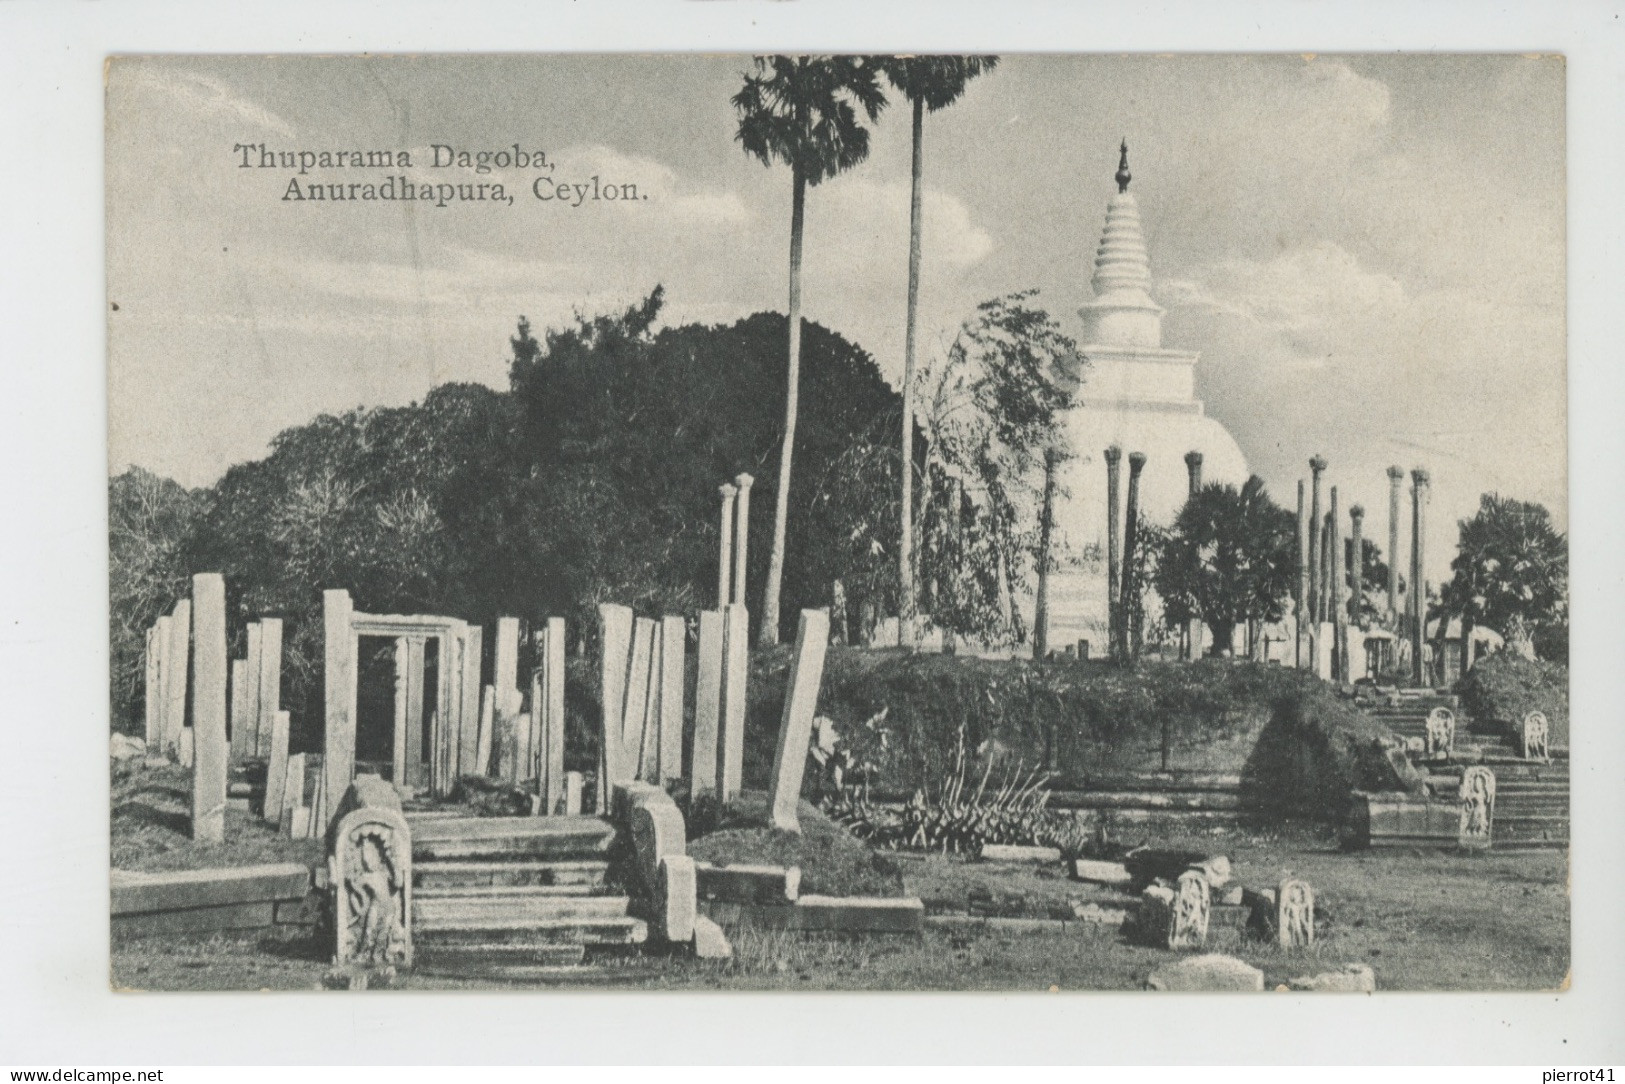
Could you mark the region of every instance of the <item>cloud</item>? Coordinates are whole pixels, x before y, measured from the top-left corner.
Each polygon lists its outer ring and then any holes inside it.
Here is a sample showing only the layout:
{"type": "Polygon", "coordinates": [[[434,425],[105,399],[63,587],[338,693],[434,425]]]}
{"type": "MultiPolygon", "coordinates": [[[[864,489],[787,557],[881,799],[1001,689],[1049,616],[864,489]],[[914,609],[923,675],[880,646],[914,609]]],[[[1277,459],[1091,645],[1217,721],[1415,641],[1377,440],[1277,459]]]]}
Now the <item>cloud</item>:
{"type": "Polygon", "coordinates": [[[1158,292],[1171,308],[1187,307],[1204,308],[1241,319],[1291,344],[1298,355],[1333,349],[1350,326],[1389,318],[1408,301],[1402,282],[1390,275],[1365,269],[1354,255],[1333,241],[1321,241],[1262,260],[1231,258],[1199,270],[1195,277],[1164,282],[1158,292]]]}
{"type": "Polygon", "coordinates": [[[295,136],[294,129],[283,118],[234,92],[218,81],[199,72],[165,68],[151,63],[137,62],[116,68],[133,87],[169,98],[173,104],[200,117],[224,119],[234,124],[248,124],[291,139],[295,136]]]}

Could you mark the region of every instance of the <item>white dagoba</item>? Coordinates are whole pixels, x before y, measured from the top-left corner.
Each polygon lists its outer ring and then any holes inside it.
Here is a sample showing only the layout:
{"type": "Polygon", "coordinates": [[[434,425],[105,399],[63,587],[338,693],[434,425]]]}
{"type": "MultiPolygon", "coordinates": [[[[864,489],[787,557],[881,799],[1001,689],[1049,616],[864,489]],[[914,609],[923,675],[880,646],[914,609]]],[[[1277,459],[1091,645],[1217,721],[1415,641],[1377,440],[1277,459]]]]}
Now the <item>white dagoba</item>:
{"type": "MultiPolygon", "coordinates": [[[[1138,206],[1129,189],[1126,140],[1115,179],[1119,190],[1110,200],[1092,277],[1094,298],[1078,310],[1083,324],[1079,355],[1059,365],[1056,380],[1071,398],[1061,423],[1073,458],[1061,466],[1054,518],[1060,547],[1058,566],[1049,579],[1049,643],[1054,651],[1086,638],[1095,658],[1108,653],[1107,562],[1107,475],[1103,450],[1115,444],[1123,453],[1119,517],[1126,514],[1130,455],[1138,451],[1148,457],[1140,477],[1139,498],[1143,519],[1161,525],[1172,524],[1190,491],[1186,453],[1200,452],[1202,481],[1243,485],[1250,473],[1244,456],[1224,425],[1205,415],[1202,402],[1195,398],[1194,371],[1200,354],[1162,346],[1162,309],[1150,297],[1151,274],[1138,206]]],[[[1126,537],[1120,517],[1119,539],[1126,537]]]]}

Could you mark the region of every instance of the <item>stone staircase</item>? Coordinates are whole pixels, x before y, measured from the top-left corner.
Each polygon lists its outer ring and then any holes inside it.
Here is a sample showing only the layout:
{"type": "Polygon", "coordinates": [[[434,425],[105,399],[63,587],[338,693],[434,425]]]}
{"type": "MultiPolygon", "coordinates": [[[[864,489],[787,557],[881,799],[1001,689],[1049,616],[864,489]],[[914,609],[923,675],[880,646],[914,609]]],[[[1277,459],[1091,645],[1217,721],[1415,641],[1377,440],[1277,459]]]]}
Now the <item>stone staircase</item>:
{"type": "Polygon", "coordinates": [[[1398,737],[1425,739],[1427,713],[1440,706],[1457,713],[1457,732],[1449,759],[1417,759],[1417,766],[1427,772],[1428,789],[1435,798],[1450,801],[1458,795],[1465,766],[1483,763],[1497,778],[1492,846],[1497,849],[1567,848],[1569,839],[1569,768],[1567,747],[1553,746],[1549,761],[1525,760],[1510,724],[1490,721],[1466,720],[1461,714],[1459,699],[1442,689],[1402,690],[1361,706],[1366,712],[1383,723],[1398,737]]]}
{"type": "Polygon", "coordinates": [[[412,858],[411,926],[419,972],[521,981],[547,976],[582,963],[588,953],[638,946],[650,936],[646,921],[631,914],[632,900],[612,865],[618,837],[612,821],[594,816],[518,817],[477,817],[418,812],[409,816],[412,858]]]}

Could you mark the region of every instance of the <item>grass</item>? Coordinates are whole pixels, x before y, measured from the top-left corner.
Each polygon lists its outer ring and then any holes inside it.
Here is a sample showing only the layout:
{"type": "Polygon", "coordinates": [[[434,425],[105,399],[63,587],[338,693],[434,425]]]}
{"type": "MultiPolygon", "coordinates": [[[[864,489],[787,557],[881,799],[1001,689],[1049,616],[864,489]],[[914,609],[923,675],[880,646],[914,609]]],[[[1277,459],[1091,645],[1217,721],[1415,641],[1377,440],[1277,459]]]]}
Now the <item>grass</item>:
{"type": "MultiPolygon", "coordinates": [[[[1310,828],[1275,832],[1239,831],[1158,840],[1163,846],[1210,850],[1230,857],[1235,878],[1252,887],[1269,887],[1289,873],[1313,884],[1326,922],[1312,950],[1293,953],[1216,928],[1209,949],[1233,954],[1263,970],[1270,988],[1298,977],[1362,961],[1376,971],[1379,990],[1554,990],[1566,985],[1570,951],[1566,856],[1561,852],[1491,853],[1479,856],[1429,850],[1339,853],[1330,835],[1310,828]]],[[[1131,943],[1116,929],[1076,923],[1066,932],[1017,933],[928,929],[923,937],[810,935],[737,926],[727,929],[736,953],[728,962],[630,955],[600,959],[587,971],[538,984],[648,989],[811,990],[1138,990],[1153,969],[1177,958],[1170,952],[1131,943]]],[[[112,977],[115,987],[130,989],[315,989],[328,965],[308,933],[262,932],[191,939],[145,939],[114,944],[112,977]]],[[[1088,891],[1085,886],[1035,867],[987,864],[934,856],[897,862],[906,892],[942,899],[964,898],[978,886],[1022,898],[1033,913],[1088,891]]],[[[405,989],[512,988],[500,983],[404,974],[397,985],[405,989]]]]}
{"type": "Polygon", "coordinates": [[[276,828],[252,813],[227,808],[224,844],[195,843],[190,837],[191,772],[172,764],[149,768],[136,759],[113,763],[111,778],[111,867],[148,872],[171,871],[284,862],[316,863],[323,858],[323,843],[319,840],[294,840],[278,836],[276,828]]]}
{"type": "Polygon", "coordinates": [[[857,840],[804,800],[798,804],[800,835],[768,828],[766,794],[747,791],[718,818],[716,812],[703,810],[691,820],[691,831],[699,830],[688,846],[688,852],[694,859],[722,864],[759,864],[802,867],[802,893],[841,896],[903,896],[903,883],[895,863],[857,840]]]}

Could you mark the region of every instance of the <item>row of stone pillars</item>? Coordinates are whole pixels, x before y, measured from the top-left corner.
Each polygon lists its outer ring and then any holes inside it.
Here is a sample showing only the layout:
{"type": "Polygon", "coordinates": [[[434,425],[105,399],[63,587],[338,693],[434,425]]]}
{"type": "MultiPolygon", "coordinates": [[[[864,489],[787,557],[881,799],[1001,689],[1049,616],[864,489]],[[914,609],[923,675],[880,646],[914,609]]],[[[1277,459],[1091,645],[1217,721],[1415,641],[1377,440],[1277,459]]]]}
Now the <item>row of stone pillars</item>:
{"type": "MultiPolygon", "coordinates": [[[[1298,630],[1295,661],[1297,665],[1345,682],[1364,675],[1367,668],[1351,658],[1350,623],[1357,623],[1364,604],[1363,562],[1364,508],[1356,503],[1348,509],[1350,532],[1347,549],[1340,528],[1338,487],[1329,486],[1327,513],[1321,513],[1322,477],[1329,463],[1318,454],[1310,459],[1311,480],[1306,511],[1304,480],[1299,480],[1297,506],[1298,574],[1295,608],[1298,630]]],[[[1429,473],[1420,467],[1412,471],[1412,540],[1406,614],[1399,614],[1399,544],[1403,469],[1393,465],[1386,471],[1390,482],[1388,606],[1396,633],[1409,640],[1412,681],[1424,683],[1423,647],[1426,621],[1425,512],[1429,490],[1429,473]]]]}
{"type": "Polygon", "coordinates": [[[279,781],[278,761],[285,763],[288,738],[288,713],[280,710],[282,623],[280,618],[267,618],[246,626],[246,658],[228,660],[224,578],[219,572],[194,575],[191,597],[178,600],[171,613],[163,616],[146,632],[144,725],[149,753],[167,756],[193,771],[191,832],[192,838],[213,843],[222,840],[230,766],[251,759],[266,760],[270,785],[279,781]]]}
{"type": "Polygon", "coordinates": [[[1126,508],[1124,512],[1123,541],[1119,543],[1119,507],[1121,448],[1114,444],[1104,451],[1107,469],[1108,525],[1108,633],[1112,656],[1121,661],[1137,657],[1143,633],[1143,608],[1140,601],[1141,586],[1137,577],[1139,536],[1139,491],[1140,477],[1147,460],[1146,454],[1137,451],[1129,454],[1129,475],[1126,508]]]}

